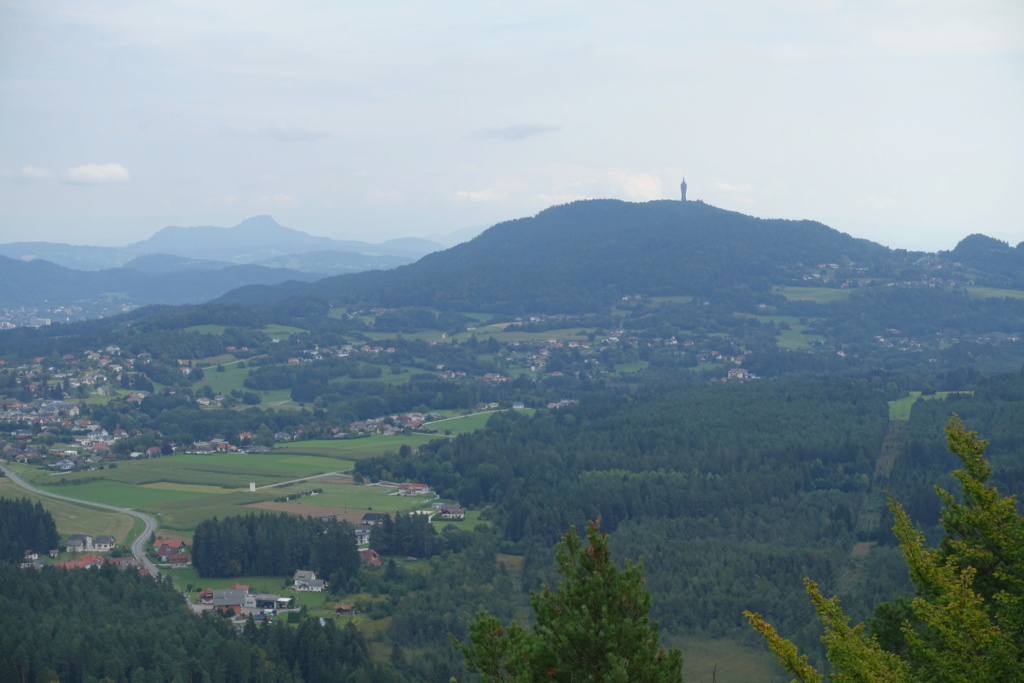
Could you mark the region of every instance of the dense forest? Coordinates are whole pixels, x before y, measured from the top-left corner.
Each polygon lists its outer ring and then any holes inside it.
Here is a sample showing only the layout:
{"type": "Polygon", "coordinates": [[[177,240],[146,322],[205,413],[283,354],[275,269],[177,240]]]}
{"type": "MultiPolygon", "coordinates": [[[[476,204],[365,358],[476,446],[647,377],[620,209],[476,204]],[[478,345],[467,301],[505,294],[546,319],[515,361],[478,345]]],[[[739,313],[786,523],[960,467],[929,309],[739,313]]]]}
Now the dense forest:
{"type": "MultiPolygon", "coordinates": [[[[618,556],[644,559],[656,619],[673,632],[720,636],[745,632],[741,611],[754,605],[763,611],[785,611],[791,583],[808,574],[836,577],[854,540],[857,517],[887,426],[887,408],[883,395],[868,382],[807,377],[736,387],[711,387],[638,396],[614,396],[528,417],[509,412],[496,414],[483,431],[420,448],[418,453],[360,461],[356,469],[365,477],[420,479],[466,504],[495,510],[506,551],[525,554],[525,584],[534,588],[548,578],[549,550],[561,530],[601,517],[618,556]]],[[[787,626],[798,629],[801,616],[791,615],[787,626]]]]}
{"type": "Polygon", "coordinates": [[[14,500],[0,497],[0,561],[21,562],[26,551],[32,550],[41,554],[58,547],[59,537],[55,523],[52,517],[39,502],[33,503],[27,498],[14,500]]]}
{"type": "Polygon", "coordinates": [[[0,649],[4,654],[0,682],[111,681],[118,683],[164,683],[168,681],[259,681],[289,683],[329,681],[371,683],[401,680],[385,665],[370,662],[367,642],[355,627],[336,628],[332,621],[303,620],[297,627],[281,624],[257,628],[250,623],[240,636],[232,623],[214,613],[196,615],[185,605],[179,592],[169,583],[109,566],[94,570],[20,570],[14,565],[0,562],[0,649]]]}
{"type": "Polygon", "coordinates": [[[192,546],[193,565],[201,577],[229,577],[243,575],[290,576],[297,570],[311,570],[335,583],[344,583],[358,571],[359,563],[353,526],[345,521],[325,521],[314,518],[264,512],[257,514],[235,516],[220,520],[215,517],[201,522],[195,529],[192,546]]]}

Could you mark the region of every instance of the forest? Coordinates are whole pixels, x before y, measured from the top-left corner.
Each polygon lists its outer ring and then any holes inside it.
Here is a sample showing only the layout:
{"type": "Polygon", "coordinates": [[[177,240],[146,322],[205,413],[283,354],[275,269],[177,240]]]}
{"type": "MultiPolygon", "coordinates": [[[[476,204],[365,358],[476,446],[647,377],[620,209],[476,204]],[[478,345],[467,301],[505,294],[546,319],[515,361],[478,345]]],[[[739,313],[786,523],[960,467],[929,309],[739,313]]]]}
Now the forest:
{"type": "Polygon", "coordinates": [[[32,550],[41,555],[58,546],[60,538],[54,520],[39,502],[33,503],[26,498],[16,499],[0,498],[0,562],[22,562],[26,551],[32,550]]]}
{"type": "Polygon", "coordinates": [[[215,517],[201,522],[195,529],[192,545],[192,562],[200,577],[230,577],[242,575],[290,576],[297,570],[311,570],[323,577],[330,577],[330,583],[342,585],[358,572],[359,560],[352,524],[344,521],[323,521],[315,518],[263,512],[219,520],[215,517]]]}

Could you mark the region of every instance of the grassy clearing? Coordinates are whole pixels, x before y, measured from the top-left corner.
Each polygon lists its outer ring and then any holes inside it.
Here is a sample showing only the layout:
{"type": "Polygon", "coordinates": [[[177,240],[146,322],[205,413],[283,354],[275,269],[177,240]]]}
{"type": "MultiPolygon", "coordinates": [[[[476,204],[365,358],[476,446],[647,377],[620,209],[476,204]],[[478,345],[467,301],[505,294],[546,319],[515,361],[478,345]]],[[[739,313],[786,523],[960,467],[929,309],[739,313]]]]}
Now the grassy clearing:
{"type": "Polygon", "coordinates": [[[733,683],[781,683],[790,679],[772,656],[763,648],[753,648],[744,646],[729,640],[720,640],[689,638],[680,639],[666,635],[661,639],[664,645],[681,648],[684,654],[683,671],[683,679],[689,681],[702,681],[709,682],[714,680],[729,681],[733,683]]]}
{"type": "Polygon", "coordinates": [[[15,485],[6,478],[0,478],[0,497],[17,499],[24,498],[40,502],[43,506],[54,518],[59,533],[66,534],[87,532],[94,535],[109,534],[122,544],[129,538],[135,538],[132,533],[136,520],[130,516],[112,512],[108,512],[56,500],[27,491],[15,485]]]}
{"type": "Polygon", "coordinates": [[[669,296],[651,297],[650,301],[657,303],[668,303],[683,304],[692,302],[694,298],[693,296],[679,295],[681,296],[669,296]]]}
{"type": "Polygon", "coordinates": [[[300,328],[290,326],[275,324],[270,324],[261,329],[262,332],[272,337],[284,337],[286,338],[293,334],[308,334],[308,331],[300,328]]]}
{"type": "Polygon", "coordinates": [[[973,392],[942,391],[927,395],[922,395],[921,391],[911,391],[909,395],[900,399],[889,402],[889,417],[890,421],[905,421],[909,420],[913,404],[920,400],[929,400],[938,399],[943,400],[952,394],[968,394],[973,392]]]}
{"type": "Polygon", "coordinates": [[[648,362],[640,362],[619,364],[614,367],[617,373],[624,374],[632,374],[644,369],[648,366],[648,362]]]}
{"type": "Polygon", "coordinates": [[[784,349],[805,349],[810,348],[812,342],[825,340],[821,335],[804,333],[809,327],[801,325],[793,325],[788,329],[781,330],[776,337],[776,342],[779,348],[784,349]]]}
{"type": "Polygon", "coordinates": [[[993,288],[974,286],[970,286],[966,288],[971,297],[982,298],[1005,298],[1024,299],[1024,291],[1018,290],[993,288]]]}
{"type": "Polygon", "coordinates": [[[773,288],[773,292],[779,294],[790,300],[806,300],[818,303],[827,303],[847,300],[854,290],[833,288],[815,287],[777,286],[773,288]]]}

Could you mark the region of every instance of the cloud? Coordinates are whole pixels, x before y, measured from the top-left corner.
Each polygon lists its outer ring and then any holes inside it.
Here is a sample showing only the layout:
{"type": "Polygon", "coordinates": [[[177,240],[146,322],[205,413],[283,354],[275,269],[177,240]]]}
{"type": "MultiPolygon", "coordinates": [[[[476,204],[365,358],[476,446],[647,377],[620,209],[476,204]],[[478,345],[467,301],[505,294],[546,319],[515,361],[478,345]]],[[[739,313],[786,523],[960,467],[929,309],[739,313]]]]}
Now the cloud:
{"type": "Polygon", "coordinates": [[[488,188],[480,190],[472,191],[461,190],[456,192],[455,196],[460,199],[476,202],[489,202],[498,201],[506,198],[506,194],[494,188],[488,188]]]}
{"type": "Polygon", "coordinates": [[[258,201],[279,204],[289,204],[295,199],[294,195],[279,193],[279,194],[259,196],[258,201]]]}
{"type": "Polygon", "coordinates": [[[107,163],[105,164],[87,164],[70,168],[67,172],[67,180],[72,183],[79,184],[106,184],[128,182],[130,178],[129,172],[123,165],[116,163],[107,163]]]}
{"type": "Polygon", "coordinates": [[[54,175],[47,169],[29,165],[27,165],[22,167],[19,171],[20,177],[31,180],[43,180],[51,178],[54,175]]]}
{"type": "Polygon", "coordinates": [[[559,130],[559,126],[550,126],[531,124],[523,125],[511,125],[502,127],[478,129],[471,134],[471,137],[477,139],[493,139],[514,141],[559,130]]]}

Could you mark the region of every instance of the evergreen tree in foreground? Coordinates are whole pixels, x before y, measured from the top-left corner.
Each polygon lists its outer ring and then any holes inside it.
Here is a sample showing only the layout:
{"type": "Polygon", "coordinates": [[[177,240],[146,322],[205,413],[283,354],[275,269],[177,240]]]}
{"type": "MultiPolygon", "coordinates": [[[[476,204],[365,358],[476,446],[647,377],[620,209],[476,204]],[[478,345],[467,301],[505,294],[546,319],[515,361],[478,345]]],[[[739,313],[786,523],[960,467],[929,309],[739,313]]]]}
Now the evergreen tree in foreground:
{"type": "Polygon", "coordinates": [[[620,572],[611,559],[607,534],[601,534],[599,520],[588,524],[586,546],[571,528],[556,550],[557,571],[562,577],[555,593],[547,586],[530,600],[537,620],[532,632],[514,624],[504,627],[497,618],[487,612],[481,612],[470,626],[470,645],[455,641],[455,647],[463,653],[470,670],[481,675],[483,682],[506,681],[521,683],[529,681],[658,682],[681,682],[682,655],[678,649],[666,651],[659,646],[658,624],[649,621],[650,597],[644,586],[641,564],[628,563],[620,572]]]}
{"type": "MultiPolygon", "coordinates": [[[[889,506],[895,519],[894,528],[916,589],[916,597],[882,605],[876,610],[875,635],[867,635],[863,624],[851,627],[836,598],[825,598],[812,581],[805,579],[809,595],[825,627],[824,641],[835,681],[855,682],[894,681],[963,682],[1024,681],[1024,521],[1016,509],[1014,496],[1004,497],[986,483],[993,471],[984,458],[986,441],[978,439],[976,433],[966,431],[955,415],[946,428],[947,444],[964,465],[953,473],[962,488],[960,500],[941,488],[935,487],[943,502],[942,521],[946,535],[937,550],[925,547],[924,539],[901,506],[891,499],[889,506]]],[[[822,681],[822,677],[792,643],[781,636],[757,614],[746,612],[747,619],[763,636],[784,667],[802,683],[822,681]]]]}

